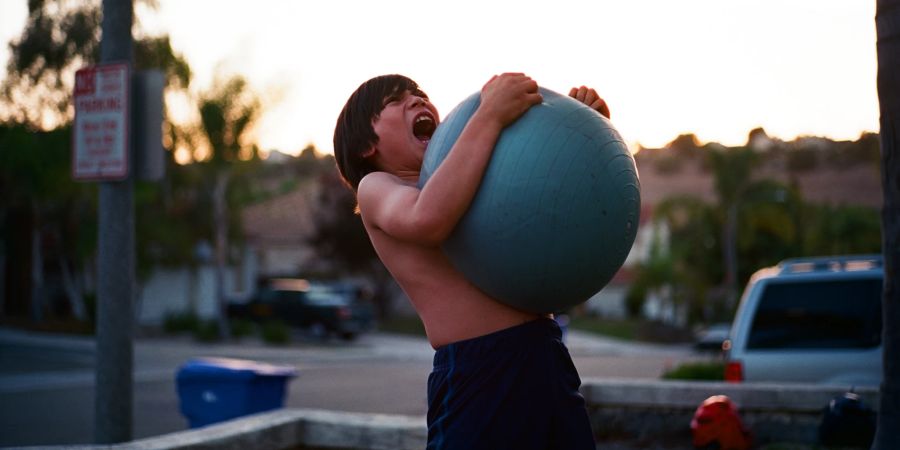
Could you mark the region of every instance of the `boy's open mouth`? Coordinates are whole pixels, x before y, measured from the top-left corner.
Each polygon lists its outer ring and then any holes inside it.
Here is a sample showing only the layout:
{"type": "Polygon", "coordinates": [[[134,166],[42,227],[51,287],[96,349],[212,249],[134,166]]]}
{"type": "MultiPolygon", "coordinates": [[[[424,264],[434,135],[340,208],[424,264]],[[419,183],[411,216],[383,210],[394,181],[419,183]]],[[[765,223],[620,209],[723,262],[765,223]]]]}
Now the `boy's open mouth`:
{"type": "Polygon", "coordinates": [[[437,125],[435,120],[429,112],[422,112],[415,117],[413,122],[412,131],[416,138],[426,144],[428,144],[436,129],[437,125]]]}

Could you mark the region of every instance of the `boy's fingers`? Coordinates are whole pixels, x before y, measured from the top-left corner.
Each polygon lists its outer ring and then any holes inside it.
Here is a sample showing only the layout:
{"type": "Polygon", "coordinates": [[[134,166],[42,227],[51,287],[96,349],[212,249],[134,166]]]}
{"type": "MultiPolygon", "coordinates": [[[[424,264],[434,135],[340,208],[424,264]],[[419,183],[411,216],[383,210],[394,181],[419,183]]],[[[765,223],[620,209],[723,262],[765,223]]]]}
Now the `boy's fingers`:
{"type": "Polygon", "coordinates": [[[569,92],[569,96],[577,100],[578,98],[578,88],[576,87],[572,87],[569,92]]]}
{"type": "Polygon", "coordinates": [[[584,103],[589,103],[587,100],[589,94],[589,90],[586,86],[581,86],[579,89],[578,95],[578,99],[584,103]]]}
{"type": "Polygon", "coordinates": [[[572,87],[569,92],[569,96],[577,100],[602,114],[602,115],[610,119],[610,112],[606,103],[593,88],[588,88],[584,85],[579,87],[572,87]]]}
{"type": "Polygon", "coordinates": [[[608,119],[611,119],[609,107],[603,99],[598,97],[598,99],[591,104],[591,108],[592,108],[599,112],[608,119]]]}

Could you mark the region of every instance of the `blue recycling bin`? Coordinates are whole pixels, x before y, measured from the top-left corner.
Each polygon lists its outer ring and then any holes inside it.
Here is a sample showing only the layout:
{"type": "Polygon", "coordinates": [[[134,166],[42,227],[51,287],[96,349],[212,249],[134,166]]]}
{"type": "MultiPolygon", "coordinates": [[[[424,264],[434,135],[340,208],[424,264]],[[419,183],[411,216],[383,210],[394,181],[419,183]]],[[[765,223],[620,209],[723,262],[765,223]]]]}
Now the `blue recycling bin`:
{"type": "Polygon", "coordinates": [[[176,385],[182,414],[187,418],[190,428],[196,428],[250,414],[276,409],[283,406],[287,382],[298,374],[296,369],[289,366],[279,366],[247,360],[224,358],[197,358],[189,361],[180,367],[176,376],[176,385]]]}

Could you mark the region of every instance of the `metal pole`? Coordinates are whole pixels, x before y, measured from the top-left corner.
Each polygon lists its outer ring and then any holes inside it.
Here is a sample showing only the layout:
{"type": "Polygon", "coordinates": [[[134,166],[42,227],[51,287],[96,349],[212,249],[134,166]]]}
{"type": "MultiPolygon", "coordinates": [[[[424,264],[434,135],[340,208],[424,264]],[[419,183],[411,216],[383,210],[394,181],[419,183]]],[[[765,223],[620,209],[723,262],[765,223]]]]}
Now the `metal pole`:
{"type": "MultiPolygon", "coordinates": [[[[101,445],[132,440],[133,368],[133,348],[135,269],[135,244],[133,186],[133,177],[130,172],[123,181],[103,182],[99,185],[98,302],[96,325],[97,356],[95,386],[95,441],[101,445]]],[[[102,37],[100,63],[123,62],[131,66],[133,58],[132,39],[133,7],[132,0],[103,0],[102,37]]],[[[133,151],[129,132],[126,151],[133,151]]]]}
{"type": "Polygon", "coordinates": [[[881,177],[883,189],[882,224],[882,237],[884,260],[883,325],[883,377],[880,389],[876,434],[872,450],[886,450],[900,448],[900,364],[900,182],[900,81],[900,0],[877,0],[876,5],[876,43],[878,67],[877,76],[880,116],[881,177]]]}

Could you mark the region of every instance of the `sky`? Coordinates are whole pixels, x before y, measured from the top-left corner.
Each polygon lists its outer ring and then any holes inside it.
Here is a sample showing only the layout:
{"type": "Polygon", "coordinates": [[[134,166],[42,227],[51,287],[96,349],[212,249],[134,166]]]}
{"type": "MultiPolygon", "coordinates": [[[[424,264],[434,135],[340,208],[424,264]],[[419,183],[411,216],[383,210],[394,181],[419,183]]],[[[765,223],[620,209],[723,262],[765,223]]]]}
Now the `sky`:
{"type": "MultiPolygon", "coordinates": [[[[152,33],[169,33],[174,49],[184,55],[194,71],[193,94],[207,90],[214,80],[236,74],[244,75],[267,104],[256,132],[261,149],[295,154],[311,143],[324,152],[331,152],[335,120],[349,95],[366,79],[386,73],[402,73],[419,82],[443,116],[495,74],[510,71],[527,73],[544,87],[562,92],[580,84],[596,88],[611,107],[613,124],[632,146],[659,147],[683,133],[694,132],[702,142],[743,145],[750,130],[761,126],[772,136],[787,140],[810,135],[842,140],[858,138],[862,132],[878,130],[878,103],[876,87],[875,0],[672,0],[430,1],[158,0],[155,11],[139,5],[136,10],[145,29],[152,33]]],[[[0,0],[0,40],[8,42],[19,34],[26,18],[27,0],[0,0]]],[[[5,66],[9,49],[0,47],[0,61],[5,66]]],[[[191,119],[188,110],[177,111],[182,121],[191,119]]]]}

